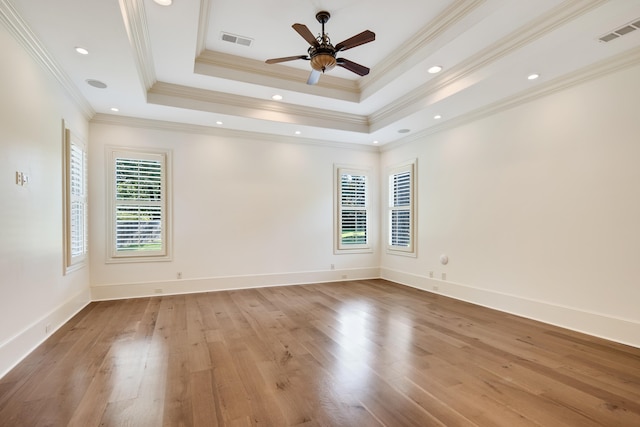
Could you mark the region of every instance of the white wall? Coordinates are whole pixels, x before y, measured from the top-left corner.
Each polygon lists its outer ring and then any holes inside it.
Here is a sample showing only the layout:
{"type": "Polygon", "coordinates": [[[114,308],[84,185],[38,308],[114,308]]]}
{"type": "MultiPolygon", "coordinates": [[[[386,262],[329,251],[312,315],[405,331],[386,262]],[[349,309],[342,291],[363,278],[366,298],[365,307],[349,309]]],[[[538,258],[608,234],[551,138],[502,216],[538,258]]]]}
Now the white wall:
{"type": "Polygon", "coordinates": [[[640,66],[635,66],[468,124],[389,149],[382,154],[381,170],[411,158],[418,158],[418,258],[400,257],[384,253],[381,264],[383,277],[441,293],[638,346],[640,340],[640,66]],[[442,253],[449,255],[450,262],[445,267],[438,262],[442,253]],[[445,272],[447,281],[429,279],[429,271],[439,280],[445,272]]]}
{"type": "MultiPolygon", "coordinates": [[[[373,209],[371,235],[375,250],[368,254],[333,254],[334,185],[333,166],[337,163],[371,169],[372,188],[377,188],[379,153],[367,148],[349,148],[307,143],[300,139],[282,138],[282,142],[269,138],[258,139],[222,131],[164,130],[150,122],[148,128],[97,120],[90,125],[91,154],[90,167],[91,281],[95,300],[153,294],[160,288],[163,294],[282,284],[289,284],[379,276],[378,211],[373,209]],[[127,263],[116,264],[106,263],[106,236],[107,224],[105,150],[109,146],[165,148],[172,151],[173,163],[173,260],[166,262],[127,263]],[[176,280],[178,271],[182,273],[182,280],[176,280]]],[[[377,191],[372,193],[374,207],[379,205],[377,191]]]]}
{"type": "Polygon", "coordinates": [[[0,50],[3,64],[0,68],[0,92],[2,96],[0,107],[0,267],[0,377],[46,337],[45,327],[49,325],[52,332],[90,300],[88,267],[63,276],[63,169],[62,119],[66,119],[67,127],[86,139],[88,127],[87,122],[69,100],[56,81],[30,56],[4,27],[0,25],[0,50]],[[31,178],[27,186],[17,186],[15,180],[16,171],[24,172],[31,178]]]}

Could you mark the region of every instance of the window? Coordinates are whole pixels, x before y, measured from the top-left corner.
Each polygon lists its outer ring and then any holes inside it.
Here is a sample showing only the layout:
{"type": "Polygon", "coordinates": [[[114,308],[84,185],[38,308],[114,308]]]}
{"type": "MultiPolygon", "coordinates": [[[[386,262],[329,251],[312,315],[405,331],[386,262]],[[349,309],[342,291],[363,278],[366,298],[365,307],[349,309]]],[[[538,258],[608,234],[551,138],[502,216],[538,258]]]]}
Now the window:
{"type": "Polygon", "coordinates": [[[86,261],[88,249],[87,228],[87,157],[85,145],[66,128],[63,124],[65,155],[65,184],[64,193],[65,197],[64,220],[64,235],[65,249],[64,253],[65,267],[65,274],[84,265],[86,261]]]}
{"type": "Polygon", "coordinates": [[[410,163],[398,167],[392,170],[389,175],[389,186],[388,193],[389,197],[388,210],[388,251],[402,254],[411,255],[415,254],[414,233],[414,200],[415,160],[410,163]]]}
{"type": "Polygon", "coordinates": [[[111,250],[111,260],[139,260],[143,257],[147,260],[167,260],[169,255],[168,244],[168,190],[167,181],[169,152],[112,151],[111,160],[111,250]]]}
{"type": "Polygon", "coordinates": [[[336,167],[337,179],[337,212],[336,253],[357,252],[367,252],[371,250],[369,242],[369,190],[368,175],[366,171],[336,167]]]}

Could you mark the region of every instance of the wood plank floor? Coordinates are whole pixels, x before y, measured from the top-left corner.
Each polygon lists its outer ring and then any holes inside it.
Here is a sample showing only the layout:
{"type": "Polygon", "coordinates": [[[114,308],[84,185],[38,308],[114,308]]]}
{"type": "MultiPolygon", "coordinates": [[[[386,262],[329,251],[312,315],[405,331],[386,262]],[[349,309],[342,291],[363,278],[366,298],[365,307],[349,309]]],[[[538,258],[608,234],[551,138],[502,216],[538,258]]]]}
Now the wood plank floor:
{"type": "Polygon", "coordinates": [[[91,303],[0,381],[0,426],[9,426],[506,426],[640,426],[640,350],[380,280],[370,280],[136,299],[91,303]]]}

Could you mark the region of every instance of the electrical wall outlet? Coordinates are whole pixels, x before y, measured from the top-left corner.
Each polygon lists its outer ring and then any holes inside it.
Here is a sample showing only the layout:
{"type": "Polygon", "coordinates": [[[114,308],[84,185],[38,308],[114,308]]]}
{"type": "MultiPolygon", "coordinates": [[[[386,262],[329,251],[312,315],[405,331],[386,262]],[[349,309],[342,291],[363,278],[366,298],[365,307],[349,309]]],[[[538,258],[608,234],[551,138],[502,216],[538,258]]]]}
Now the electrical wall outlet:
{"type": "Polygon", "coordinates": [[[443,272],[441,276],[442,280],[447,280],[447,278],[446,273],[443,272]]]}

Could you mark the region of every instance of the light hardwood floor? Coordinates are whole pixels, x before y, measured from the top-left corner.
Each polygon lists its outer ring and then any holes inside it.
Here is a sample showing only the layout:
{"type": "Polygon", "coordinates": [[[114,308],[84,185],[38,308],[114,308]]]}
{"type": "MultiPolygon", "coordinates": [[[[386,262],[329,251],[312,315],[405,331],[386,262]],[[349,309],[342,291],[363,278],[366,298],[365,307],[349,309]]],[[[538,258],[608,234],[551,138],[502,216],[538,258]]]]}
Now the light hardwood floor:
{"type": "Polygon", "coordinates": [[[112,301],[91,303],[0,381],[0,426],[12,426],[381,426],[640,426],[640,350],[380,280],[369,280],[112,301]]]}

